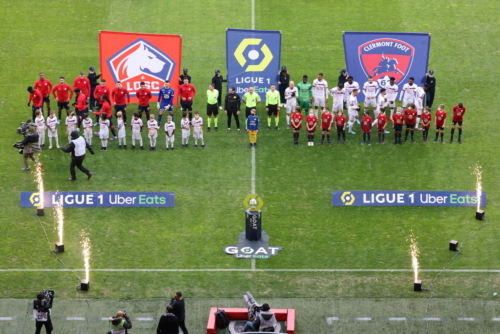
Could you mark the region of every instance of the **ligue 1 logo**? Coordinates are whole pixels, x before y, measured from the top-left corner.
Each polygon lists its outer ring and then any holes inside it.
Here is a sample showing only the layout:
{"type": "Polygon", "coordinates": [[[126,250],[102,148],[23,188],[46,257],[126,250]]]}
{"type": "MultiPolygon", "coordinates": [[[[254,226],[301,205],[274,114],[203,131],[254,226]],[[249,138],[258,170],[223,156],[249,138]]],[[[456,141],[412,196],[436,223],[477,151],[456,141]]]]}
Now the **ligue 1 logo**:
{"type": "Polygon", "coordinates": [[[394,77],[397,83],[403,82],[411,67],[414,58],[415,50],[413,46],[403,41],[389,38],[381,38],[364,43],[358,47],[358,53],[361,66],[367,77],[371,75],[375,81],[377,81],[381,87],[385,87],[389,81],[389,77],[394,77]]]}
{"type": "Polygon", "coordinates": [[[148,89],[158,90],[166,79],[170,80],[176,64],[167,54],[161,51],[153,45],[141,38],[126,46],[119,51],[107,60],[108,67],[115,81],[121,81],[123,86],[132,93],[140,88],[140,82],[144,81],[148,89]]]}

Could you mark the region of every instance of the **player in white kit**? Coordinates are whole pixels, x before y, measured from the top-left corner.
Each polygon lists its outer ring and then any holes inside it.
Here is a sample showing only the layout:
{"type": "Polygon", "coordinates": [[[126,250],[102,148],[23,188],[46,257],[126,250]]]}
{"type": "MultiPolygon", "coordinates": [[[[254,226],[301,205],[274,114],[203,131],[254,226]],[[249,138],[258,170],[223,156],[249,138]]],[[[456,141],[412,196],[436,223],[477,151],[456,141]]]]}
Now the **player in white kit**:
{"type": "Polygon", "coordinates": [[[134,113],[133,116],[134,116],[131,122],[132,136],[132,149],[135,149],[135,140],[139,140],[141,150],[144,150],[143,143],[143,141],[141,133],[141,129],[143,125],[142,119],[139,118],[139,113],[134,113]]]}
{"type": "Polygon", "coordinates": [[[147,123],[148,130],[148,134],[150,141],[150,151],[156,151],[156,139],[158,135],[157,131],[159,127],[154,115],[152,113],[147,123]]]}
{"type": "Polygon", "coordinates": [[[415,94],[418,87],[414,82],[414,78],[410,77],[408,81],[408,83],[404,84],[401,94],[402,105],[405,109],[409,104],[414,103],[415,103],[415,94]]]}
{"type": "Polygon", "coordinates": [[[322,107],[321,108],[325,107],[328,102],[328,95],[327,93],[328,89],[328,85],[327,81],[323,79],[323,73],[319,73],[318,78],[313,81],[312,87],[313,93],[314,109],[314,113],[318,118],[318,107],[322,107]]]}
{"type": "Polygon", "coordinates": [[[93,123],[92,119],[89,118],[87,113],[84,113],[82,117],[83,117],[82,124],[84,131],[84,136],[87,143],[91,146],[92,144],[92,135],[93,137],[92,130],[93,123]]]}
{"type": "Polygon", "coordinates": [[[99,120],[99,127],[100,129],[99,133],[99,137],[101,140],[102,148],[101,146],[101,151],[106,151],[109,137],[109,132],[110,122],[108,118],[106,113],[102,113],[99,120]]]}
{"type": "Polygon", "coordinates": [[[285,91],[284,96],[286,100],[286,124],[287,124],[286,128],[288,129],[290,128],[290,124],[291,114],[292,112],[295,108],[297,104],[298,90],[294,85],[294,81],[290,81],[289,86],[285,91]]]}
{"type": "Polygon", "coordinates": [[[416,130],[422,130],[419,126],[420,121],[424,106],[425,97],[426,95],[425,91],[428,87],[427,83],[426,85],[425,83],[424,88],[420,87],[418,87],[415,93],[415,104],[417,112],[417,117],[415,127],[416,130]]]}
{"type": "Polygon", "coordinates": [[[126,133],[125,124],[122,117],[122,112],[120,111],[116,113],[117,122],[118,136],[118,149],[122,149],[122,143],[124,149],[127,149],[126,140],[126,133]]]}
{"type": "Polygon", "coordinates": [[[45,121],[43,115],[40,110],[37,110],[36,113],[35,124],[37,128],[37,131],[39,135],[39,144],[42,149],[45,148],[45,129],[46,131],[45,121]]]}
{"type": "Polygon", "coordinates": [[[58,148],[59,148],[58,139],[57,126],[58,128],[58,120],[56,116],[55,115],[55,111],[51,109],[49,117],[47,119],[47,123],[49,142],[49,149],[52,149],[52,138],[55,138],[56,146],[58,148]]]}
{"type": "Polygon", "coordinates": [[[354,134],[356,133],[352,131],[353,127],[354,121],[358,119],[358,112],[360,108],[358,103],[357,100],[357,96],[359,91],[355,88],[350,95],[349,97],[348,106],[349,128],[349,132],[347,133],[354,134]]]}
{"type": "Polygon", "coordinates": [[[65,121],[66,128],[66,132],[68,137],[68,142],[71,143],[71,132],[74,131],[75,131],[78,120],[77,119],[74,115],[74,111],[70,111],[68,116],[65,121]]]}
{"type": "MultiPolygon", "coordinates": [[[[368,81],[364,83],[363,90],[363,92],[365,96],[364,107],[364,111],[368,111],[368,107],[371,106],[375,114],[377,106],[377,102],[376,97],[378,95],[379,91],[379,86],[377,82],[373,81],[373,76],[368,76],[368,81]]],[[[378,115],[375,115],[375,120],[377,116],[378,115]]]]}
{"type": "Polygon", "coordinates": [[[167,122],[165,123],[166,143],[166,151],[170,150],[169,149],[169,142],[171,145],[171,149],[174,150],[174,143],[175,137],[174,139],[175,128],[175,124],[172,120],[172,117],[169,115],[167,118],[167,122]]]}
{"type": "Polygon", "coordinates": [[[197,143],[199,138],[201,141],[202,146],[200,147],[205,148],[204,142],[203,131],[203,121],[201,117],[199,115],[199,111],[194,111],[195,117],[192,119],[191,124],[193,128],[194,145],[194,149],[198,147],[197,143]]]}
{"type": "Polygon", "coordinates": [[[182,131],[181,147],[184,147],[189,148],[189,143],[188,145],[189,140],[191,123],[187,118],[187,113],[183,112],[182,114],[182,118],[180,124],[182,131]]]}
{"type": "Polygon", "coordinates": [[[392,121],[392,119],[396,105],[397,96],[398,92],[399,89],[397,84],[395,84],[395,79],[394,77],[390,77],[389,82],[390,83],[386,85],[387,94],[386,95],[387,101],[391,111],[390,114],[390,118],[392,121]]]}
{"type": "MultiPolygon", "coordinates": [[[[345,100],[347,103],[348,104],[350,96],[354,89],[360,90],[360,88],[359,84],[355,81],[354,80],[353,76],[348,76],[348,81],[344,83],[344,87],[346,95],[345,100]]],[[[359,119],[356,119],[356,121],[359,125],[360,123],[359,119]]],[[[350,107],[347,105],[348,109],[350,107]]]]}
{"type": "Polygon", "coordinates": [[[343,84],[339,83],[337,87],[333,88],[328,91],[328,94],[332,96],[333,98],[332,113],[335,114],[340,110],[343,109],[343,104],[345,100],[346,96],[346,91],[343,84]]]}

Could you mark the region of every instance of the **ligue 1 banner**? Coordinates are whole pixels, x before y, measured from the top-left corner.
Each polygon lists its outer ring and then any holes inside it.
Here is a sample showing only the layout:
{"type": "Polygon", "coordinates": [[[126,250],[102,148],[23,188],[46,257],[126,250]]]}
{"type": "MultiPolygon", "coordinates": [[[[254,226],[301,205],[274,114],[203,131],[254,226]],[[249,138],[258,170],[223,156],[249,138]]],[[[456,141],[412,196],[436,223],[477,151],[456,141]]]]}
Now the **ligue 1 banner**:
{"type": "Polygon", "coordinates": [[[227,87],[235,87],[236,91],[241,97],[247,92],[249,86],[254,86],[256,94],[257,92],[263,101],[265,101],[265,95],[271,84],[278,84],[276,79],[280,68],[281,36],[281,31],[248,30],[242,29],[228,29],[226,33],[226,64],[228,72],[227,77],[228,83],[227,87]]]}
{"type": "MultiPolygon", "coordinates": [[[[477,192],[473,191],[332,191],[332,206],[448,206],[467,207],[471,206],[476,207],[478,203],[477,192]]],[[[486,207],[486,192],[481,192],[480,207],[486,207]]]]}
{"type": "MultiPolygon", "coordinates": [[[[43,192],[43,207],[55,207],[59,205],[63,207],[174,207],[174,192],[43,192]]],[[[42,199],[39,192],[21,192],[20,199],[21,207],[40,207],[42,199]]]]}
{"type": "Polygon", "coordinates": [[[358,96],[358,101],[364,101],[364,95],[362,89],[364,83],[369,75],[373,76],[374,81],[378,82],[380,88],[384,88],[389,82],[389,77],[394,77],[400,93],[403,84],[407,82],[409,77],[414,77],[416,85],[422,86],[425,82],[425,74],[428,68],[428,63],[431,35],[426,33],[358,32],[343,32],[344,53],[348,74],[353,76],[355,81],[360,85],[361,90],[358,96]]]}
{"type": "MultiPolygon", "coordinates": [[[[140,82],[145,82],[147,88],[151,90],[153,96],[158,96],[158,91],[164,84],[164,80],[169,80],[176,97],[178,92],[178,76],[180,72],[182,43],[181,35],[148,34],[100,31],[99,36],[100,59],[101,79],[106,79],[108,87],[112,90],[116,87],[115,83],[120,80],[123,87],[129,91],[131,98],[131,103],[137,103],[136,92],[140,87],[140,82]]],[[[175,97],[174,102],[177,106],[177,98],[175,97]]]]}

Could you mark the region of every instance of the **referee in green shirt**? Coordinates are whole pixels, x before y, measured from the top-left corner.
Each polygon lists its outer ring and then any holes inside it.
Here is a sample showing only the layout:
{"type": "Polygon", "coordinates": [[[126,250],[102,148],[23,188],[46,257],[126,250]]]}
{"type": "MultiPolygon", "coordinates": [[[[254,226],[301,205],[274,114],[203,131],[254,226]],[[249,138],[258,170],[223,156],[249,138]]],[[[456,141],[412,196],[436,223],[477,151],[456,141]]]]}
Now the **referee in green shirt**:
{"type": "Polygon", "coordinates": [[[243,97],[243,101],[246,105],[246,118],[247,120],[251,113],[252,108],[253,109],[257,109],[257,105],[261,100],[260,96],[256,93],[254,91],[254,87],[250,86],[247,93],[245,93],[243,97]]]}
{"type": "Polygon", "coordinates": [[[218,103],[219,91],[215,89],[215,87],[214,83],[210,83],[208,91],[207,89],[207,120],[208,124],[207,131],[208,133],[210,130],[211,123],[212,119],[212,115],[214,117],[214,121],[215,131],[218,131],[218,117],[217,119],[218,113],[218,103]]]}
{"type": "Polygon", "coordinates": [[[274,89],[276,88],[275,84],[272,84],[269,91],[267,91],[266,96],[266,109],[268,116],[268,126],[266,130],[270,130],[271,124],[271,116],[274,114],[276,127],[275,128],[276,130],[280,130],[279,126],[278,128],[279,118],[279,113],[281,101],[279,92],[274,89]]]}

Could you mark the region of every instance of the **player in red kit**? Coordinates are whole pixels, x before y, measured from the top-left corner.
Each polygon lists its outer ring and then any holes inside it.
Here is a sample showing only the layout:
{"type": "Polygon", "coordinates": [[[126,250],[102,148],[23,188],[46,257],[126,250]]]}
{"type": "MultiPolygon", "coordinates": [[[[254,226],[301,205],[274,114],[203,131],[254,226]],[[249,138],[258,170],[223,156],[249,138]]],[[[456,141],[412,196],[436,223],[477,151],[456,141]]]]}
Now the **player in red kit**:
{"type": "Polygon", "coordinates": [[[86,77],[84,72],[80,72],[80,73],[79,77],[75,78],[75,79],[73,83],[73,89],[79,88],[82,94],[88,99],[90,98],[90,90],[91,92],[90,82],[88,78],[86,77]]]}
{"type": "MultiPolygon", "coordinates": [[[[312,108],[309,112],[309,114],[306,118],[306,125],[308,133],[308,146],[314,146],[314,134],[316,130],[316,126],[318,121],[318,119],[316,115],[314,115],[314,111],[312,108]]],[[[327,109],[322,112],[324,113],[328,111],[328,109],[327,109]]]]}
{"type": "Polygon", "coordinates": [[[130,104],[130,95],[127,89],[123,88],[120,80],[116,82],[116,87],[112,92],[112,97],[114,106],[115,116],[120,111],[122,112],[122,116],[124,124],[125,126],[126,124],[127,119],[126,112],[126,107],[129,102],[130,104]]]}
{"type": "Polygon", "coordinates": [[[136,91],[136,96],[139,100],[139,105],[138,109],[139,117],[142,122],[142,113],[145,112],[146,114],[146,121],[149,121],[150,117],[150,109],[149,104],[151,97],[152,99],[152,94],[150,90],[146,88],[145,82],[140,82],[140,89],[136,91]]]}
{"type": "Polygon", "coordinates": [[[192,119],[192,110],[193,100],[196,94],[196,90],[194,86],[190,83],[188,78],[184,77],[183,81],[184,83],[183,84],[179,86],[179,96],[181,100],[181,110],[189,112],[188,113],[189,121],[193,120],[192,119]]]}
{"type": "Polygon", "coordinates": [[[76,109],[78,117],[77,116],[78,126],[78,132],[80,129],[81,123],[83,118],[83,114],[88,113],[87,102],[87,96],[81,92],[80,88],[75,88],[74,91],[76,95],[76,101],[73,105],[76,109]]]}
{"type": "Polygon", "coordinates": [[[386,114],[385,113],[385,107],[381,107],[380,109],[379,107],[379,113],[377,117],[378,137],[378,143],[380,144],[384,144],[385,142],[385,129],[388,122],[388,119],[386,114]]]}
{"type": "Polygon", "coordinates": [[[334,117],[333,113],[330,113],[328,108],[329,107],[325,106],[322,113],[321,118],[321,123],[322,137],[321,141],[318,145],[323,145],[325,137],[326,135],[327,139],[327,142],[330,146],[332,143],[330,138],[330,134],[331,126],[333,121],[333,117],[334,117]]]}
{"type": "Polygon", "coordinates": [[[33,87],[29,86],[26,90],[30,93],[28,103],[28,108],[30,105],[32,108],[32,118],[34,124],[36,116],[36,111],[40,110],[40,113],[43,105],[43,97],[42,93],[38,90],[34,90],[33,87]],[[32,103],[33,101],[33,106],[31,106],[31,101],[32,103]]]}
{"type": "Polygon", "coordinates": [[[365,108],[364,114],[361,121],[362,126],[363,138],[363,142],[360,144],[364,145],[366,141],[368,145],[371,145],[371,136],[372,118],[369,114],[369,112],[368,108],[365,108]]]}
{"type": "Polygon", "coordinates": [[[458,123],[458,133],[459,131],[458,143],[460,144],[462,143],[461,139],[462,131],[463,117],[466,111],[466,107],[464,107],[462,103],[459,103],[459,104],[453,107],[453,113],[452,126],[451,133],[450,144],[453,143],[453,138],[456,124],[458,123]]]}
{"type": "Polygon", "coordinates": [[[69,102],[73,95],[73,89],[69,85],[65,83],[65,78],[60,76],[59,80],[59,84],[55,85],[52,90],[52,93],[57,102],[58,106],[58,125],[61,121],[61,112],[63,108],[66,109],[67,114],[69,117],[69,102]],[[68,97],[68,91],[70,94],[68,97]]]}
{"type": "Polygon", "coordinates": [[[426,106],[424,109],[424,111],[421,116],[422,125],[423,137],[422,141],[425,142],[429,141],[428,140],[428,136],[429,130],[431,125],[432,115],[430,111],[430,107],[426,106]]]}
{"type": "Polygon", "coordinates": [[[438,109],[436,112],[435,124],[436,128],[436,137],[433,143],[437,143],[439,134],[441,134],[441,143],[444,144],[444,133],[446,118],[446,112],[444,109],[444,104],[440,104],[438,109]]]}
{"type": "Polygon", "coordinates": [[[347,144],[346,143],[345,131],[347,120],[346,116],[344,115],[342,109],[339,109],[336,116],[335,117],[335,121],[337,133],[338,141],[337,139],[337,144],[341,143],[340,142],[340,137],[342,133],[343,140],[343,144],[347,144]]]}
{"type": "MultiPolygon", "coordinates": [[[[108,97],[112,95],[109,94],[111,93],[109,87],[106,86],[106,80],[102,79],[99,85],[97,85],[94,89],[94,98],[97,103],[96,104],[96,108],[98,112],[102,107],[102,102],[101,98],[104,94],[108,97]]],[[[96,123],[93,125],[95,126],[99,125],[99,115],[98,117],[96,113],[96,123]]],[[[108,120],[110,120],[109,115],[108,116],[108,120]]]]}
{"type": "Polygon", "coordinates": [[[292,115],[291,123],[293,131],[294,142],[294,146],[298,146],[299,144],[299,137],[300,131],[302,124],[303,115],[302,115],[300,107],[295,107],[294,112],[292,115]]]}
{"type": "MultiPolygon", "coordinates": [[[[48,112],[50,111],[50,94],[52,90],[52,84],[49,79],[45,79],[44,73],[40,73],[39,76],[39,80],[37,80],[34,84],[34,88],[35,90],[39,90],[42,94],[43,98],[43,101],[46,105],[48,112]]],[[[42,106],[42,117],[43,115],[43,104],[42,106]]]]}
{"type": "Polygon", "coordinates": [[[405,110],[405,125],[406,123],[405,144],[407,141],[409,132],[411,132],[411,143],[414,143],[414,132],[417,116],[417,112],[415,108],[415,104],[411,103],[410,102],[409,107],[409,108],[405,110]]]}
{"type": "MultiPolygon", "coordinates": [[[[113,137],[109,139],[112,140],[116,140],[116,134],[112,121],[111,101],[110,100],[106,94],[104,94],[100,96],[98,104],[100,105],[99,111],[94,112],[94,114],[98,116],[104,113],[107,117],[106,118],[109,122],[109,129],[111,130],[113,137]]],[[[99,132],[95,132],[96,135],[99,136],[99,132]]]]}
{"type": "Polygon", "coordinates": [[[394,145],[398,144],[398,142],[401,146],[402,142],[402,131],[404,119],[404,116],[402,112],[402,107],[397,107],[397,112],[392,116],[394,131],[395,129],[395,138],[394,145]]]}

